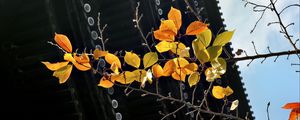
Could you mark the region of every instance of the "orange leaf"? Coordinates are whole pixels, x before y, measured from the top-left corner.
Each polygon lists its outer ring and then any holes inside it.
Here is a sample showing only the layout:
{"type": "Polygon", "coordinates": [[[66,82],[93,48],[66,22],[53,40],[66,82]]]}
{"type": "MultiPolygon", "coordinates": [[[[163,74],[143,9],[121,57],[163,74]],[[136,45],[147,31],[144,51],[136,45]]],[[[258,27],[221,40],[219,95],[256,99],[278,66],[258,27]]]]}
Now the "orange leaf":
{"type": "Polygon", "coordinates": [[[291,114],[290,112],[289,120],[299,120],[296,118],[300,118],[300,108],[294,108],[296,109],[292,109],[291,114]]]}
{"type": "Polygon", "coordinates": [[[288,109],[300,108],[300,102],[294,102],[292,103],[288,103],[286,104],[281,108],[288,109]]]}
{"type": "Polygon", "coordinates": [[[165,33],[175,36],[177,33],[177,29],[173,20],[163,20],[162,19],[161,24],[159,28],[159,30],[165,33]]]}
{"type": "Polygon", "coordinates": [[[111,76],[103,76],[100,81],[98,85],[99,86],[101,86],[105,88],[109,88],[113,86],[114,85],[114,81],[111,80],[111,76]]]}
{"type": "Polygon", "coordinates": [[[107,63],[111,64],[115,62],[116,62],[117,65],[120,69],[121,67],[121,63],[119,59],[116,55],[109,53],[108,52],[105,56],[105,59],[107,63]]]}
{"type": "Polygon", "coordinates": [[[198,70],[198,65],[195,63],[191,63],[183,67],[186,69],[184,69],[186,73],[186,74],[190,74],[198,70]]]}
{"type": "Polygon", "coordinates": [[[171,7],[171,8],[168,14],[168,18],[169,20],[173,20],[173,22],[174,22],[177,29],[178,30],[179,30],[182,24],[182,18],[181,13],[178,9],[171,7]]]}
{"type": "Polygon", "coordinates": [[[156,30],[155,32],[154,30],[154,35],[155,39],[157,39],[163,41],[167,41],[171,42],[175,40],[175,38],[173,34],[168,34],[170,33],[163,32],[160,30],[156,30]]]}
{"type": "Polygon", "coordinates": [[[164,66],[163,69],[163,76],[169,76],[175,71],[176,67],[174,62],[173,59],[168,61],[167,61],[164,66]]]}
{"type": "Polygon", "coordinates": [[[57,70],[53,73],[53,76],[57,77],[59,79],[59,83],[61,84],[66,82],[69,77],[71,73],[73,65],[72,67],[72,65],[68,65],[66,66],[65,66],[57,70]]]}
{"type": "Polygon", "coordinates": [[[88,71],[87,70],[91,69],[91,67],[90,63],[79,63],[74,59],[70,53],[66,53],[64,56],[64,60],[66,60],[72,62],[73,66],[74,64],[75,66],[78,70],[84,71],[88,71]]]}
{"type": "Polygon", "coordinates": [[[112,64],[110,68],[115,74],[119,74],[119,72],[118,67],[115,62],[113,63],[112,64]]]}
{"type": "Polygon", "coordinates": [[[68,37],[62,34],[59,34],[55,33],[55,37],[54,38],[56,43],[62,48],[66,51],[70,53],[72,52],[72,47],[71,43],[68,38],[68,37]]]}
{"type": "Polygon", "coordinates": [[[155,78],[159,78],[159,77],[163,76],[164,73],[162,67],[158,64],[156,64],[152,66],[152,71],[155,78]]]}
{"type": "Polygon", "coordinates": [[[79,56],[76,55],[76,53],[74,53],[73,56],[75,60],[79,63],[89,63],[90,61],[89,57],[88,56],[86,53],[84,53],[79,56]]]}
{"type": "Polygon", "coordinates": [[[185,82],[185,80],[186,74],[182,72],[178,73],[177,72],[173,72],[172,74],[172,78],[174,78],[176,80],[180,80],[184,82],[185,82]]]}
{"type": "Polygon", "coordinates": [[[98,57],[102,57],[105,56],[108,52],[107,51],[103,51],[98,49],[96,49],[93,51],[93,55],[94,59],[98,60],[100,58],[98,57]]]}
{"type": "Polygon", "coordinates": [[[68,61],[66,62],[60,62],[54,63],[46,62],[42,62],[49,70],[54,71],[66,66],[66,64],[67,66],[69,62],[68,61]]]}
{"type": "Polygon", "coordinates": [[[186,35],[195,35],[199,34],[207,29],[208,29],[208,24],[203,23],[199,21],[195,21],[193,22],[187,27],[186,31],[186,35]]]}

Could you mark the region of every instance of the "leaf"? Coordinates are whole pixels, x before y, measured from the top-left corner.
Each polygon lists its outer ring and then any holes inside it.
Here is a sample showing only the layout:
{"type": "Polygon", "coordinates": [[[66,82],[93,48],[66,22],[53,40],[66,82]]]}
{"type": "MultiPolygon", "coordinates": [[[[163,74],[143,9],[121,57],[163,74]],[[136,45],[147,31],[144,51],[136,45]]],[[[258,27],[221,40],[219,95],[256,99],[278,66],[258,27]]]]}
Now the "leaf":
{"type": "Polygon", "coordinates": [[[94,59],[98,60],[100,56],[101,57],[104,57],[108,52],[107,51],[103,51],[99,49],[95,49],[93,52],[93,55],[94,59]]]}
{"type": "Polygon", "coordinates": [[[72,63],[77,69],[82,71],[86,71],[90,69],[91,69],[91,67],[90,63],[79,63],[72,57],[71,53],[65,53],[64,57],[64,61],[65,60],[72,62],[72,63]]]}
{"type": "Polygon", "coordinates": [[[121,68],[121,63],[119,59],[116,55],[109,53],[108,52],[105,56],[105,59],[107,63],[111,64],[115,62],[117,64],[118,68],[121,68]]]}
{"type": "Polygon", "coordinates": [[[171,35],[175,36],[177,33],[177,29],[173,20],[163,20],[162,19],[161,24],[159,28],[160,31],[168,34],[171,35]]]}
{"type": "Polygon", "coordinates": [[[226,59],[220,58],[213,60],[211,62],[212,67],[216,69],[217,70],[217,74],[222,75],[226,73],[227,65],[226,61],[224,60],[226,59]]]}
{"type": "Polygon", "coordinates": [[[233,94],[234,91],[228,86],[224,89],[224,94],[227,96],[231,96],[229,95],[233,94]]]}
{"type": "Polygon", "coordinates": [[[231,111],[236,109],[237,108],[239,104],[239,100],[234,100],[231,105],[230,109],[231,111]]]}
{"type": "Polygon", "coordinates": [[[185,66],[189,64],[189,62],[184,58],[179,58],[181,57],[177,58],[174,58],[173,60],[176,66],[176,69],[180,68],[184,68],[185,66]]]}
{"type": "Polygon", "coordinates": [[[55,71],[54,70],[53,76],[58,78],[59,79],[59,83],[61,84],[66,82],[70,75],[72,71],[72,67],[74,67],[72,65],[68,65],[66,66],[65,66],[55,71]]]}
{"type": "Polygon", "coordinates": [[[205,72],[206,79],[208,82],[212,82],[217,78],[221,78],[219,74],[217,74],[217,70],[212,67],[210,67],[206,69],[205,72]]]}
{"type": "Polygon", "coordinates": [[[74,59],[79,63],[89,63],[90,61],[90,60],[87,54],[85,53],[84,53],[79,56],[76,55],[76,53],[73,53],[74,59]]]}
{"type": "Polygon", "coordinates": [[[198,72],[195,72],[191,73],[191,74],[188,79],[189,86],[191,87],[197,84],[200,80],[200,73],[198,72]]]}
{"type": "Polygon", "coordinates": [[[170,42],[164,41],[159,42],[156,46],[155,46],[158,52],[160,53],[165,52],[170,50],[171,48],[172,47],[170,42]]]}
{"type": "Polygon", "coordinates": [[[233,31],[227,31],[222,33],[218,35],[217,36],[215,40],[214,41],[213,46],[223,46],[228,43],[231,39],[234,33],[234,29],[233,31]]]}
{"type": "Polygon", "coordinates": [[[222,46],[211,46],[207,48],[208,54],[209,52],[210,60],[208,61],[212,61],[216,59],[221,55],[222,51],[222,46]]]}
{"type": "Polygon", "coordinates": [[[146,81],[148,81],[151,85],[152,83],[152,76],[153,78],[152,74],[151,69],[148,69],[146,73],[146,76],[142,79],[140,87],[141,86],[143,89],[145,86],[146,81]]]}
{"type": "Polygon", "coordinates": [[[195,63],[191,63],[189,64],[184,67],[184,69],[186,74],[190,74],[198,70],[198,65],[195,63]]]}
{"type": "Polygon", "coordinates": [[[206,24],[202,22],[198,21],[195,21],[193,22],[187,27],[186,32],[185,34],[188,35],[195,35],[199,34],[207,29],[208,29],[208,24],[206,24]]]}
{"type": "Polygon", "coordinates": [[[205,46],[204,43],[202,43],[199,39],[195,39],[192,43],[193,50],[194,54],[196,57],[201,63],[202,64],[203,64],[209,61],[210,59],[210,57],[208,51],[207,51],[205,46]]]}
{"type": "Polygon", "coordinates": [[[119,74],[119,72],[117,64],[115,62],[113,63],[112,63],[110,68],[115,74],[119,74]]]}
{"type": "Polygon", "coordinates": [[[145,69],[151,66],[157,62],[158,60],[158,56],[156,52],[149,52],[145,54],[143,58],[143,62],[144,68],[145,69]]]}
{"type": "Polygon", "coordinates": [[[68,61],[66,62],[60,62],[54,63],[46,62],[42,62],[49,70],[54,71],[59,69],[68,65],[69,62],[68,61]]]}
{"type": "Polygon", "coordinates": [[[122,73],[121,72],[120,77],[119,76],[117,80],[116,78],[116,81],[121,83],[122,84],[128,84],[132,83],[135,79],[136,77],[134,73],[129,71],[126,71],[122,73]]]}
{"type": "Polygon", "coordinates": [[[172,78],[176,80],[179,80],[185,82],[185,80],[186,74],[182,72],[178,73],[177,72],[173,72],[172,74],[172,78]]]}
{"type": "Polygon", "coordinates": [[[224,92],[224,88],[220,86],[213,86],[212,93],[213,96],[218,99],[223,99],[225,96],[224,92]]]}
{"type": "Polygon", "coordinates": [[[166,32],[164,32],[160,30],[156,30],[155,32],[154,30],[154,35],[155,39],[157,39],[163,41],[167,41],[171,42],[175,40],[175,37],[173,33],[170,34],[166,32]]]}
{"type": "Polygon", "coordinates": [[[168,14],[168,18],[169,20],[173,20],[174,23],[177,29],[178,30],[179,30],[182,24],[182,17],[181,13],[178,9],[171,7],[171,8],[168,14]]]}
{"type": "Polygon", "coordinates": [[[55,33],[55,35],[54,39],[57,44],[66,51],[70,53],[72,52],[72,46],[70,41],[67,36],[63,35],[64,34],[59,34],[55,33]]]}
{"type": "Polygon", "coordinates": [[[138,55],[132,52],[127,52],[126,50],[126,53],[124,57],[124,59],[127,64],[132,66],[136,68],[139,68],[140,64],[140,60],[141,61],[138,55]]]}
{"type": "Polygon", "coordinates": [[[189,47],[186,47],[183,43],[179,42],[181,43],[176,42],[172,42],[171,45],[171,51],[175,54],[179,55],[181,57],[189,57],[190,56],[189,53],[189,47]]]}
{"type": "Polygon", "coordinates": [[[146,71],[143,69],[136,69],[138,70],[134,70],[132,73],[135,75],[131,77],[135,78],[133,79],[136,80],[138,82],[143,82],[141,81],[145,78],[143,77],[146,77],[146,71]]]}
{"type": "Polygon", "coordinates": [[[163,76],[169,76],[175,71],[176,67],[174,62],[173,59],[168,61],[167,61],[164,66],[163,69],[163,76]]]}
{"type": "Polygon", "coordinates": [[[105,88],[111,88],[114,84],[114,82],[111,78],[111,76],[103,76],[100,80],[99,84],[97,85],[105,88]]]}
{"type": "Polygon", "coordinates": [[[197,34],[197,38],[200,42],[201,40],[202,45],[203,43],[205,47],[208,47],[210,44],[212,37],[212,33],[210,29],[206,29],[206,30],[199,34],[197,34]]]}
{"type": "Polygon", "coordinates": [[[293,103],[288,103],[283,106],[282,108],[285,109],[290,109],[299,108],[300,106],[300,102],[291,102],[293,103]]]}
{"type": "Polygon", "coordinates": [[[289,120],[299,120],[300,116],[300,108],[294,108],[296,109],[292,109],[291,114],[290,112],[289,120]]]}
{"type": "Polygon", "coordinates": [[[164,73],[162,67],[158,64],[156,64],[152,66],[152,71],[155,78],[159,78],[159,77],[163,76],[164,73]]]}

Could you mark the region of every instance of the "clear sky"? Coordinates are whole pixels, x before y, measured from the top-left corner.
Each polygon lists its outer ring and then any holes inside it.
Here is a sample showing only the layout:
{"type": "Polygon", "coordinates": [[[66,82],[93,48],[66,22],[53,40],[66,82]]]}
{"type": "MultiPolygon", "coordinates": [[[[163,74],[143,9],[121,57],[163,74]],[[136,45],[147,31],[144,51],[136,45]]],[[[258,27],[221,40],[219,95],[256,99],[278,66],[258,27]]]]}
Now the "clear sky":
{"type": "MultiPolygon", "coordinates": [[[[287,120],[291,111],[280,108],[286,103],[300,101],[300,73],[294,71],[300,70],[300,66],[291,66],[292,63],[300,63],[296,56],[290,56],[288,61],[286,56],[278,58],[276,62],[274,62],[275,57],[266,59],[262,65],[261,62],[264,59],[259,59],[252,62],[248,68],[247,65],[250,61],[246,61],[238,62],[239,68],[241,72],[242,80],[246,89],[246,93],[248,93],[248,99],[250,99],[250,104],[257,120],[267,120],[266,106],[269,101],[271,102],[269,110],[271,120],[287,120]]],[[[271,11],[267,12],[258,25],[254,32],[250,34],[251,30],[260,16],[260,13],[255,13],[251,10],[253,6],[244,7],[245,3],[241,0],[219,0],[220,2],[221,11],[225,20],[226,28],[228,30],[236,29],[232,42],[232,47],[234,48],[234,52],[238,49],[246,50],[248,55],[254,55],[255,53],[251,41],[254,41],[257,49],[259,53],[268,53],[267,47],[270,46],[271,51],[276,52],[293,49],[287,40],[279,32],[279,25],[275,25],[267,26],[267,23],[276,20],[276,16],[271,11]]],[[[299,16],[300,7],[295,7],[289,9],[283,13],[282,17],[285,25],[291,22],[296,24],[287,30],[294,36],[294,40],[299,38],[300,31],[299,33],[300,14],[299,16]]],[[[299,4],[299,0],[278,0],[277,7],[281,9],[288,4],[293,3],[299,4]]],[[[270,0],[250,0],[259,3],[266,4],[270,0]]],[[[299,49],[300,47],[299,41],[297,45],[299,49]]]]}

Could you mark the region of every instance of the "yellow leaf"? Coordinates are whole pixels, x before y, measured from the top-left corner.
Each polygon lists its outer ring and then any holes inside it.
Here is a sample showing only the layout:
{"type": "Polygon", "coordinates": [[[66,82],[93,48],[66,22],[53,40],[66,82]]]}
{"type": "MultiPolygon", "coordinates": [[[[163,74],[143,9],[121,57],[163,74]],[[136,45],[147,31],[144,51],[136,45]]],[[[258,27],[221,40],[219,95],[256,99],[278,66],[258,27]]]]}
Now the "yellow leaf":
{"type": "Polygon", "coordinates": [[[64,60],[69,61],[73,63],[77,61],[73,58],[73,57],[71,53],[65,53],[64,56],[64,60]]]}
{"type": "Polygon", "coordinates": [[[134,73],[129,71],[126,71],[122,73],[121,72],[120,77],[117,78],[116,81],[121,83],[122,84],[129,84],[133,82],[136,78],[135,74],[134,73]]]}
{"type": "Polygon", "coordinates": [[[110,68],[115,74],[119,74],[119,72],[117,64],[115,62],[113,63],[112,63],[110,68]]]}
{"type": "Polygon", "coordinates": [[[59,83],[61,84],[66,82],[70,75],[72,71],[72,67],[74,67],[72,65],[68,65],[66,66],[65,66],[55,71],[54,70],[53,76],[58,78],[59,79],[59,83]]]}
{"type": "Polygon", "coordinates": [[[172,78],[176,80],[179,80],[185,82],[185,80],[186,74],[182,72],[176,73],[178,72],[173,72],[172,74],[172,78]]]}
{"type": "Polygon", "coordinates": [[[190,63],[184,58],[179,58],[181,57],[177,58],[174,58],[173,60],[176,66],[176,68],[183,68],[190,63]]]}
{"type": "Polygon", "coordinates": [[[217,70],[212,67],[210,67],[206,69],[205,72],[206,79],[208,82],[212,82],[217,78],[221,78],[219,74],[217,74],[217,70]]]}
{"type": "Polygon", "coordinates": [[[189,48],[184,45],[183,43],[173,42],[171,44],[171,51],[176,54],[180,56],[181,57],[189,57],[190,56],[189,53],[189,48]]]}
{"type": "Polygon", "coordinates": [[[224,94],[227,96],[231,96],[229,95],[233,94],[233,90],[228,86],[224,89],[224,94]]]}
{"type": "Polygon", "coordinates": [[[198,72],[195,72],[191,73],[191,74],[188,79],[189,86],[191,87],[195,85],[199,82],[200,78],[200,73],[198,72]]]}
{"type": "Polygon", "coordinates": [[[203,42],[198,39],[195,39],[192,43],[193,50],[194,54],[199,61],[203,64],[209,61],[210,59],[210,57],[208,51],[207,51],[205,46],[203,42]]]}
{"type": "Polygon", "coordinates": [[[87,54],[85,53],[84,53],[79,56],[76,55],[76,53],[73,54],[75,60],[79,63],[89,63],[90,61],[90,60],[87,54]]]}
{"type": "Polygon", "coordinates": [[[141,61],[138,55],[132,52],[127,52],[126,50],[126,53],[124,57],[124,59],[127,64],[132,66],[136,68],[139,68],[140,64],[140,60],[141,61]]]}
{"type": "Polygon", "coordinates": [[[227,64],[225,60],[226,59],[220,58],[213,60],[211,62],[212,67],[216,69],[217,69],[217,74],[221,75],[225,74],[227,68],[227,64]]]}
{"type": "Polygon", "coordinates": [[[205,47],[208,47],[210,44],[212,37],[212,33],[210,29],[206,29],[206,30],[199,34],[197,34],[197,38],[200,42],[201,40],[201,43],[203,43],[205,47]]]}
{"type": "Polygon", "coordinates": [[[146,73],[148,73],[143,69],[138,69],[136,70],[135,70],[131,73],[134,73],[134,76],[132,76],[134,79],[135,80],[138,82],[143,82],[141,81],[145,78],[143,77],[146,77],[146,73]]]}
{"type": "Polygon", "coordinates": [[[225,96],[224,92],[224,88],[220,86],[213,86],[212,93],[213,96],[218,99],[223,99],[225,96]]]}
{"type": "Polygon", "coordinates": [[[207,48],[208,54],[209,52],[210,60],[208,61],[212,61],[216,59],[221,55],[222,51],[222,46],[211,46],[207,48]]]}
{"type": "Polygon", "coordinates": [[[160,31],[174,36],[177,34],[177,29],[173,20],[163,20],[162,19],[161,24],[159,28],[160,31]]]}
{"type": "Polygon", "coordinates": [[[171,8],[168,14],[168,18],[169,20],[173,20],[177,29],[178,30],[179,30],[182,24],[182,17],[181,13],[178,9],[171,7],[171,8]]]}
{"type": "Polygon", "coordinates": [[[108,52],[107,51],[103,51],[99,49],[95,49],[93,52],[93,55],[94,59],[98,60],[100,58],[98,57],[102,57],[105,56],[108,52]]]}
{"type": "Polygon", "coordinates": [[[145,54],[143,58],[143,62],[144,68],[145,69],[151,66],[157,62],[158,60],[158,56],[156,52],[149,52],[145,54]]]}
{"type": "Polygon", "coordinates": [[[208,24],[203,23],[199,21],[195,21],[193,22],[187,27],[186,31],[186,35],[195,35],[199,34],[207,29],[208,29],[208,24]]]}
{"type": "Polygon", "coordinates": [[[237,108],[239,104],[239,100],[234,100],[231,105],[230,109],[231,111],[236,109],[237,108]]]}
{"type": "Polygon", "coordinates": [[[111,80],[111,76],[103,76],[100,80],[100,81],[98,85],[99,86],[106,88],[110,88],[114,85],[114,81],[111,80]]]}
{"type": "Polygon", "coordinates": [[[72,51],[72,46],[70,41],[67,36],[63,35],[64,34],[59,34],[55,33],[55,35],[54,39],[57,44],[67,52],[71,53],[72,51]]]}
{"type": "Polygon", "coordinates": [[[163,69],[163,76],[169,76],[175,71],[176,67],[175,63],[174,63],[173,59],[168,61],[167,61],[164,66],[163,69]]]}
{"type": "Polygon", "coordinates": [[[79,63],[74,59],[70,53],[66,53],[64,56],[64,60],[66,60],[72,62],[72,63],[77,69],[82,71],[86,71],[90,69],[91,69],[91,67],[90,63],[79,63]]]}
{"type": "Polygon", "coordinates": [[[175,40],[175,37],[173,33],[169,34],[168,32],[163,32],[160,30],[156,30],[155,32],[154,30],[154,35],[155,39],[157,39],[163,41],[167,41],[171,42],[175,40]]]}
{"type": "Polygon", "coordinates": [[[163,76],[164,73],[162,67],[158,64],[156,64],[152,66],[152,71],[155,78],[159,78],[159,77],[163,76]]]}
{"type": "Polygon", "coordinates": [[[119,59],[116,55],[109,53],[108,52],[105,56],[105,59],[107,63],[111,64],[115,62],[117,64],[118,68],[121,68],[121,63],[119,59]]]}
{"type": "Polygon", "coordinates": [[[172,47],[171,43],[166,41],[162,41],[160,42],[155,46],[158,52],[160,53],[164,52],[169,51],[172,47]]]}
{"type": "Polygon", "coordinates": [[[147,80],[151,85],[152,83],[152,76],[153,78],[152,74],[151,69],[148,69],[146,73],[146,76],[142,78],[141,85],[140,85],[143,89],[145,86],[147,80]]]}
{"type": "Polygon", "coordinates": [[[54,71],[66,66],[66,64],[67,66],[69,62],[60,62],[54,63],[46,62],[42,62],[49,70],[54,71]]]}
{"type": "Polygon", "coordinates": [[[214,41],[213,46],[223,46],[228,43],[231,39],[234,33],[234,29],[233,31],[227,31],[222,33],[218,35],[217,36],[215,40],[214,41]]]}
{"type": "Polygon", "coordinates": [[[191,63],[189,64],[185,66],[184,65],[184,69],[186,74],[190,74],[198,70],[198,65],[195,63],[191,63]]]}

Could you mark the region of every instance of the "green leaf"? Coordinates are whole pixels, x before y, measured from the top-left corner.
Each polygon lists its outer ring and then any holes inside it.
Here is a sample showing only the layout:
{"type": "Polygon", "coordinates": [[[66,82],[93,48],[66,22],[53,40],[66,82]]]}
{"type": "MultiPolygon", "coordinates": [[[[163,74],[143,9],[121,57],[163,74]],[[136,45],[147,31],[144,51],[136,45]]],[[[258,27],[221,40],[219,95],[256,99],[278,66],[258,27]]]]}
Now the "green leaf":
{"type": "Polygon", "coordinates": [[[234,31],[235,30],[231,31],[227,31],[222,33],[218,35],[214,41],[213,46],[223,46],[228,43],[231,39],[233,35],[234,31]]]}
{"type": "Polygon", "coordinates": [[[199,39],[195,39],[192,43],[193,51],[197,59],[203,64],[209,61],[210,59],[210,57],[208,51],[207,51],[205,46],[199,39]]]}
{"type": "Polygon", "coordinates": [[[211,41],[212,37],[212,33],[210,29],[208,29],[203,32],[197,35],[197,39],[201,41],[201,43],[202,43],[206,46],[204,47],[208,47],[211,41]]]}
{"type": "Polygon", "coordinates": [[[221,55],[222,51],[222,46],[211,46],[207,48],[207,50],[209,54],[210,58],[209,61],[212,61],[216,59],[221,55]]]}

